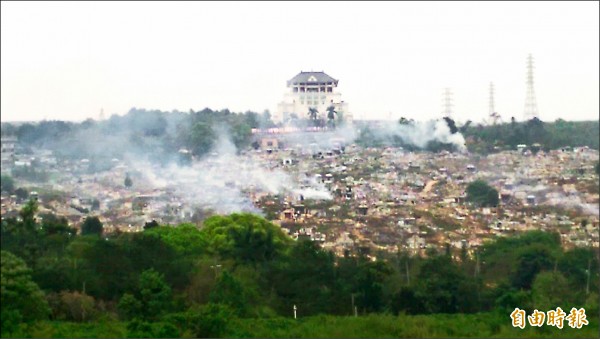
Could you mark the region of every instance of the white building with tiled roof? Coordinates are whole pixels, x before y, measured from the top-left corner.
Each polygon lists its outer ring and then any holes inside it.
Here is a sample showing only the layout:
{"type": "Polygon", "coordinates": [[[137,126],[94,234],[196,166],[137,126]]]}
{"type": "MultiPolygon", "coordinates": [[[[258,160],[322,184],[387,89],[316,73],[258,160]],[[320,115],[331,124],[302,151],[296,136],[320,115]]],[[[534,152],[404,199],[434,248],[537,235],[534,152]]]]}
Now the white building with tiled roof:
{"type": "Polygon", "coordinates": [[[327,119],[327,109],[330,105],[335,107],[335,111],[347,121],[352,121],[352,116],[348,109],[348,104],[341,100],[341,93],[337,92],[338,81],[324,72],[302,72],[302,71],[287,82],[288,91],[285,93],[283,101],[279,103],[276,115],[272,118],[277,122],[287,121],[293,113],[299,118],[308,118],[309,108],[316,108],[319,113],[320,118],[327,119]]]}

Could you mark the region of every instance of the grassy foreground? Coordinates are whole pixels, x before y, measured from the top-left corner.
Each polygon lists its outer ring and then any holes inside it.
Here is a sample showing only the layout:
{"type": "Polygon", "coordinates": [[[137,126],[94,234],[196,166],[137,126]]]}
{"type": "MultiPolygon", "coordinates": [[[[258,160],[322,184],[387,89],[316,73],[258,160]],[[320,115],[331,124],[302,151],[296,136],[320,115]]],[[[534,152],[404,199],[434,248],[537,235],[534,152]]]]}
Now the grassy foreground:
{"type": "MultiPolygon", "coordinates": [[[[525,329],[512,328],[508,315],[504,317],[491,313],[479,313],[481,314],[425,315],[410,316],[372,315],[361,317],[318,316],[295,319],[285,318],[253,319],[234,319],[229,321],[223,333],[222,337],[238,337],[287,338],[291,337],[306,338],[341,338],[394,337],[398,338],[459,337],[542,338],[591,338],[599,336],[598,317],[593,315],[588,316],[589,324],[581,329],[570,328],[565,321],[565,327],[561,329],[545,325],[540,328],[534,328],[528,325],[525,329]]],[[[105,320],[96,322],[84,323],[60,322],[40,322],[23,329],[16,337],[72,338],[78,337],[95,338],[128,337],[127,322],[105,320]]],[[[195,337],[188,331],[182,330],[182,337],[195,337]]]]}

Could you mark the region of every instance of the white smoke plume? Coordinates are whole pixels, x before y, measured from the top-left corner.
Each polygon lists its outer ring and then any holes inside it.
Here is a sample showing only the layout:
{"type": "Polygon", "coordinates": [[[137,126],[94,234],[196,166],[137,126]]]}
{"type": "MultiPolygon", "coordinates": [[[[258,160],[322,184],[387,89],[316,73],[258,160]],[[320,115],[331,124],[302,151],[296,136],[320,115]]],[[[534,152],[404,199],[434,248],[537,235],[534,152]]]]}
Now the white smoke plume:
{"type": "Polygon", "coordinates": [[[355,126],[345,124],[333,129],[299,128],[297,132],[285,133],[276,135],[283,140],[291,148],[300,148],[313,151],[323,151],[330,150],[335,147],[344,144],[352,143],[358,137],[358,132],[355,126]]]}
{"type": "Polygon", "coordinates": [[[406,143],[416,146],[420,148],[425,148],[429,142],[435,141],[452,144],[461,152],[466,152],[465,138],[459,132],[452,134],[450,129],[444,120],[432,120],[422,122],[418,121],[407,124],[390,123],[381,127],[380,132],[386,137],[390,137],[394,136],[399,137],[406,143]]]}
{"type": "Polygon", "coordinates": [[[561,206],[561,207],[577,209],[582,213],[587,215],[598,216],[600,215],[600,209],[598,204],[585,203],[578,195],[565,195],[559,192],[555,192],[548,195],[548,200],[545,201],[544,204],[554,206],[561,206]]]}
{"type": "Polygon", "coordinates": [[[289,174],[282,169],[274,167],[270,169],[269,163],[257,158],[256,154],[237,154],[237,150],[225,130],[218,130],[219,137],[209,155],[193,163],[189,166],[182,166],[172,163],[165,167],[153,166],[148,163],[136,163],[132,166],[140,171],[151,186],[171,190],[173,195],[179,198],[185,205],[197,208],[212,210],[218,213],[246,212],[261,213],[254,205],[249,192],[276,194],[301,195],[306,199],[326,200],[333,198],[324,186],[315,184],[305,187],[289,174]]]}

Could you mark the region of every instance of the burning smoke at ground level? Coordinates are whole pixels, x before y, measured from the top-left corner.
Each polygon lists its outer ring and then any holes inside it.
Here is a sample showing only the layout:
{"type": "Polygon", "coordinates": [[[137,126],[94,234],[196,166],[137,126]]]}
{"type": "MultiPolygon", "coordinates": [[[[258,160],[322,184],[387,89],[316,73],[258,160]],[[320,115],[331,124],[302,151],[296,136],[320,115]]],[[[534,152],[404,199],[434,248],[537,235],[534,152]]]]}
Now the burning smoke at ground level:
{"type": "MultiPolygon", "coordinates": [[[[273,195],[280,194],[318,200],[331,200],[332,196],[328,189],[321,183],[311,179],[307,185],[300,185],[299,180],[280,168],[267,168],[265,162],[250,154],[240,155],[226,130],[217,128],[218,139],[208,156],[194,162],[189,166],[170,165],[166,167],[153,167],[146,164],[137,166],[156,187],[171,187],[176,195],[180,197],[191,206],[213,210],[219,213],[227,213],[243,211],[260,213],[251,200],[247,191],[262,192],[273,195]]],[[[404,142],[424,149],[430,141],[452,144],[461,151],[465,150],[463,136],[459,133],[452,134],[447,124],[441,120],[436,121],[418,122],[407,125],[388,125],[374,131],[382,138],[400,137],[404,142]]],[[[286,142],[310,151],[323,151],[341,147],[345,144],[354,142],[359,134],[356,127],[346,125],[326,132],[307,132],[285,135],[286,142]]]]}
{"type": "Polygon", "coordinates": [[[194,162],[189,166],[181,166],[173,163],[166,167],[150,166],[146,163],[134,164],[134,168],[143,173],[145,177],[153,186],[163,188],[168,187],[188,205],[211,210],[220,213],[229,213],[241,211],[259,213],[261,212],[254,206],[248,192],[261,192],[273,195],[280,194],[298,196],[302,195],[305,199],[328,200],[332,198],[330,194],[325,187],[316,183],[309,187],[302,187],[297,180],[280,168],[267,168],[266,164],[251,154],[239,155],[235,147],[226,133],[221,133],[218,141],[209,156],[194,162]]]}

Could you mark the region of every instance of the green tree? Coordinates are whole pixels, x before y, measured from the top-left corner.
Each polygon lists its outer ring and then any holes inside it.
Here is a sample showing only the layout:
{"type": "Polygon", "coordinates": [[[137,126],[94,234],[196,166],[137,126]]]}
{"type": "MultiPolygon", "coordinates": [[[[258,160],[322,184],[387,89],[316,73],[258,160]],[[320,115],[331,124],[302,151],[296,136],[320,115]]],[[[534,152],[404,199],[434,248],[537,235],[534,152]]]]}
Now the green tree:
{"type": "Polygon", "coordinates": [[[29,195],[29,192],[25,189],[21,187],[15,189],[14,192],[18,199],[23,200],[27,199],[29,195]]]}
{"type": "Polygon", "coordinates": [[[284,234],[281,229],[263,218],[249,213],[234,214],[227,216],[214,216],[205,220],[204,225],[201,231],[206,239],[208,248],[210,252],[219,254],[223,257],[233,258],[240,261],[254,263],[271,260],[277,256],[283,249],[285,245],[290,243],[291,239],[284,234]]]}
{"type": "Polygon", "coordinates": [[[214,288],[210,294],[210,302],[229,306],[239,316],[245,316],[248,312],[248,302],[245,287],[232,275],[228,271],[224,271],[220,276],[214,288]]]}
{"type": "Polygon", "coordinates": [[[544,271],[537,274],[533,282],[531,290],[532,294],[533,307],[539,310],[547,310],[556,308],[558,306],[562,306],[565,310],[574,302],[573,293],[565,276],[559,272],[544,271]]]}
{"type": "Polygon", "coordinates": [[[280,312],[289,312],[291,305],[297,305],[302,315],[325,313],[330,307],[329,303],[334,283],[334,262],[332,253],[321,249],[314,242],[305,240],[297,242],[286,256],[281,258],[274,263],[271,278],[275,291],[279,297],[279,303],[277,307],[280,312]]]}
{"type": "Polygon", "coordinates": [[[230,122],[226,129],[229,134],[234,144],[238,149],[243,147],[249,144],[251,139],[252,134],[251,130],[252,128],[242,120],[237,120],[230,122]]]}
{"type": "Polygon", "coordinates": [[[421,297],[417,295],[414,287],[410,286],[403,286],[395,293],[394,293],[390,301],[391,309],[395,315],[403,311],[409,314],[419,314],[426,313],[425,304],[421,297]]]}
{"type": "Polygon", "coordinates": [[[217,272],[215,268],[215,260],[211,258],[201,258],[203,259],[198,259],[192,270],[189,282],[185,289],[184,295],[185,299],[185,304],[189,306],[196,305],[205,304],[209,302],[210,294],[216,283],[216,276],[217,272]]]}
{"type": "Polygon", "coordinates": [[[225,305],[210,303],[190,310],[186,313],[187,322],[194,337],[201,338],[215,338],[224,336],[228,329],[231,320],[235,319],[235,312],[225,305]]]}
{"type": "Polygon", "coordinates": [[[121,297],[118,307],[121,314],[125,319],[132,319],[137,318],[145,320],[154,320],[158,319],[163,315],[171,311],[172,303],[172,295],[171,289],[164,280],[164,276],[153,269],[143,271],[139,278],[137,288],[134,294],[126,293],[121,297]]]}
{"type": "Polygon", "coordinates": [[[81,227],[81,234],[84,235],[102,235],[103,231],[103,225],[97,216],[91,217],[88,216],[85,220],[81,227]]]}
{"type": "Polygon", "coordinates": [[[0,190],[3,192],[12,193],[15,188],[14,181],[12,177],[7,175],[2,175],[0,178],[0,190]]]}
{"type": "Polygon", "coordinates": [[[150,338],[154,337],[152,329],[152,325],[151,323],[138,318],[132,318],[132,320],[128,322],[127,327],[127,338],[150,338]]]}
{"type": "Polygon", "coordinates": [[[53,296],[49,295],[47,299],[50,300],[54,299],[55,301],[51,303],[52,307],[53,318],[59,320],[63,320],[81,322],[93,320],[97,313],[95,306],[95,299],[92,297],[77,291],[72,292],[66,291],[61,291],[60,293],[53,296]]]}
{"type": "Polygon", "coordinates": [[[539,244],[534,244],[518,250],[516,268],[512,276],[512,285],[517,288],[530,289],[534,279],[540,271],[551,269],[555,262],[555,256],[552,250],[546,246],[539,244]]]}
{"type": "Polygon", "coordinates": [[[536,118],[523,122],[518,122],[512,117],[510,122],[496,125],[477,128],[472,127],[461,130],[466,138],[472,140],[469,146],[471,149],[483,152],[491,150],[496,145],[505,145],[515,150],[518,144],[531,145],[535,143],[540,143],[544,149],[555,149],[567,146],[588,146],[595,149],[599,148],[599,139],[598,134],[600,130],[600,123],[597,121],[585,121],[577,122],[558,119],[554,122],[545,123],[536,118]]]}
{"type": "Polygon", "coordinates": [[[81,237],[71,244],[70,249],[71,253],[81,253],[79,257],[81,259],[75,262],[76,266],[73,270],[76,276],[76,280],[81,286],[85,284],[87,293],[97,298],[108,300],[118,298],[124,292],[133,288],[138,277],[136,273],[136,268],[132,263],[128,252],[115,241],[111,238],[108,239],[97,237],[90,239],[86,237],[81,237]],[[127,271],[129,274],[122,273],[127,271]]]}
{"type": "Polygon", "coordinates": [[[166,276],[169,284],[178,287],[182,287],[186,285],[188,281],[188,276],[193,264],[193,259],[177,253],[177,250],[162,238],[150,232],[142,232],[144,233],[123,234],[114,240],[123,251],[129,259],[135,270],[140,272],[152,268],[166,276]]]}
{"type": "Polygon", "coordinates": [[[9,252],[1,250],[0,285],[1,291],[0,295],[1,301],[1,327],[0,329],[2,337],[6,337],[10,333],[16,329],[18,323],[22,321],[28,322],[47,318],[50,312],[50,310],[43,292],[39,288],[31,279],[31,271],[27,266],[23,260],[9,252]]]}
{"type": "Polygon", "coordinates": [[[526,122],[527,132],[527,144],[531,145],[535,143],[543,143],[546,137],[546,131],[544,122],[539,119],[539,118],[535,117],[534,118],[526,122]]]}
{"type": "Polygon", "coordinates": [[[447,125],[450,130],[451,134],[454,134],[458,132],[459,131],[454,120],[448,117],[444,117],[443,119],[444,119],[447,125]]]}
{"type": "Polygon", "coordinates": [[[558,260],[558,268],[569,281],[571,289],[579,293],[583,294],[589,291],[597,291],[600,279],[598,277],[598,260],[596,256],[595,251],[589,248],[575,248],[564,253],[558,260]]]}
{"type": "Polygon", "coordinates": [[[193,154],[197,156],[201,156],[209,152],[213,145],[215,141],[217,136],[210,123],[203,121],[201,122],[197,122],[194,124],[189,132],[184,134],[187,136],[186,144],[187,148],[191,150],[193,154]]]}
{"type": "Polygon", "coordinates": [[[127,174],[125,179],[124,180],[124,186],[129,188],[130,187],[134,184],[133,183],[131,177],[127,174]]]}
{"type": "Polygon", "coordinates": [[[146,222],[143,227],[144,231],[154,228],[155,228],[160,226],[157,221],[153,219],[151,222],[146,222]]]}
{"type": "Polygon", "coordinates": [[[308,113],[309,119],[312,120],[314,125],[317,126],[318,116],[319,113],[317,109],[313,107],[310,107],[308,113]]]}
{"type": "Polygon", "coordinates": [[[171,300],[171,289],[165,281],[163,275],[153,269],[145,270],[141,275],[140,274],[138,295],[142,306],[142,314],[148,319],[157,319],[162,315],[169,312],[171,309],[172,298],[171,300]]]}
{"type": "Polygon", "coordinates": [[[35,235],[34,241],[39,244],[39,254],[32,275],[33,279],[42,289],[57,292],[63,290],[72,289],[76,288],[74,279],[70,266],[70,262],[67,249],[69,245],[76,237],[77,230],[69,226],[67,218],[57,216],[53,214],[40,214],[41,224],[35,235]]]}
{"type": "Polygon", "coordinates": [[[430,313],[441,313],[472,312],[476,309],[477,303],[477,295],[478,287],[476,283],[467,277],[453,261],[449,256],[439,255],[428,259],[423,265],[417,279],[418,282],[416,290],[416,294],[417,298],[423,301],[425,310],[430,313]]]}
{"type": "Polygon", "coordinates": [[[51,291],[57,292],[62,290],[73,289],[82,289],[82,284],[77,285],[69,260],[66,256],[62,256],[58,257],[50,253],[49,255],[41,257],[38,262],[37,267],[32,273],[33,280],[44,290],[48,292],[51,291]]]}
{"type": "Polygon", "coordinates": [[[516,307],[523,309],[532,309],[533,307],[530,291],[526,290],[513,288],[508,283],[502,283],[492,291],[493,301],[493,305],[490,305],[494,308],[506,312],[511,312],[516,307]]]}
{"type": "Polygon", "coordinates": [[[384,299],[384,283],[386,279],[392,272],[391,268],[385,262],[381,261],[372,262],[364,260],[361,260],[358,265],[356,290],[357,294],[357,303],[359,307],[368,312],[379,312],[383,310],[383,306],[387,303],[384,299]]]}
{"type": "Polygon", "coordinates": [[[265,110],[261,116],[260,117],[259,122],[259,126],[257,127],[266,128],[270,128],[274,126],[274,124],[271,118],[271,112],[270,114],[269,110],[265,110]]]}
{"type": "Polygon", "coordinates": [[[156,235],[166,243],[174,248],[180,255],[187,256],[198,256],[202,254],[206,251],[207,244],[206,235],[207,232],[201,231],[195,224],[184,223],[174,227],[167,226],[148,229],[144,232],[152,235],[156,235]]]}
{"type": "Polygon", "coordinates": [[[23,228],[25,232],[34,232],[37,226],[35,216],[38,210],[38,203],[34,200],[30,200],[21,210],[19,213],[22,220],[23,228]]]}
{"type": "Polygon", "coordinates": [[[158,322],[154,321],[151,322],[136,318],[131,321],[127,324],[127,338],[179,338],[181,335],[179,331],[173,324],[166,322],[162,321],[158,322]]]}
{"type": "Polygon", "coordinates": [[[44,235],[49,236],[58,235],[62,236],[65,235],[67,236],[76,234],[76,230],[68,225],[68,220],[64,217],[58,217],[53,214],[44,214],[39,216],[42,218],[42,230],[44,235]]]}
{"type": "Polygon", "coordinates": [[[489,185],[484,181],[480,180],[475,181],[470,183],[467,188],[467,201],[471,202],[477,206],[487,207],[486,206],[496,207],[499,202],[499,198],[498,191],[494,188],[489,185]]]}
{"type": "Polygon", "coordinates": [[[96,211],[100,209],[100,201],[96,198],[95,197],[92,201],[91,208],[92,211],[96,211]]]}
{"type": "Polygon", "coordinates": [[[13,218],[2,220],[1,228],[2,232],[1,240],[2,248],[11,252],[17,256],[25,260],[26,264],[32,269],[36,269],[37,263],[41,257],[44,245],[39,223],[37,221],[36,216],[38,208],[38,203],[34,200],[30,200],[23,206],[19,212],[20,220],[13,218]]]}
{"type": "MultiPolygon", "coordinates": [[[[561,252],[561,244],[560,235],[557,233],[541,231],[530,231],[517,236],[501,238],[495,241],[484,244],[478,253],[481,272],[481,275],[487,284],[504,284],[511,285],[516,276],[520,266],[523,265],[519,274],[529,275],[523,258],[529,256],[528,252],[535,251],[532,247],[537,249],[543,253],[543,257],[548,256],[543,266],[546,270],[554,261],[553,254],[561,252]]],[[[521,277],[517,280],[523,281],[527,280],[531,281],[538,272],[537,270],[527,277],[521,277]]]]}
{"type": "Polygon", "coordinates": [[[472,123],[472,121],[471,120],[467,120],[459,129],[460,132],[463,133],[467,130],[472,123]]]}
{"type": "Polygon", "coordinates": [[[142,310],[142,303],[133,295],[129,293],[125,293],[120,299],[118,304],[118,308],[121,318],[127,320],[133,319],[137,317],[141,314],[142,310]]]}
{"type": "Polygon", "coordinates": [[[404,118],[406,117],[401,117],[398,122],[401,125],[409,125],[413,123],[414,122],[411,118],[411,120],[404,118]]]}
{"type": "Polygon", "coordinates": [[[335,126],[335,121],[334,123],[335,117],[335,116],[337,113],[334,106],[332,105],[328,107],[327,108],[327,115],[328,121],[331,126],[335,126]]]}

